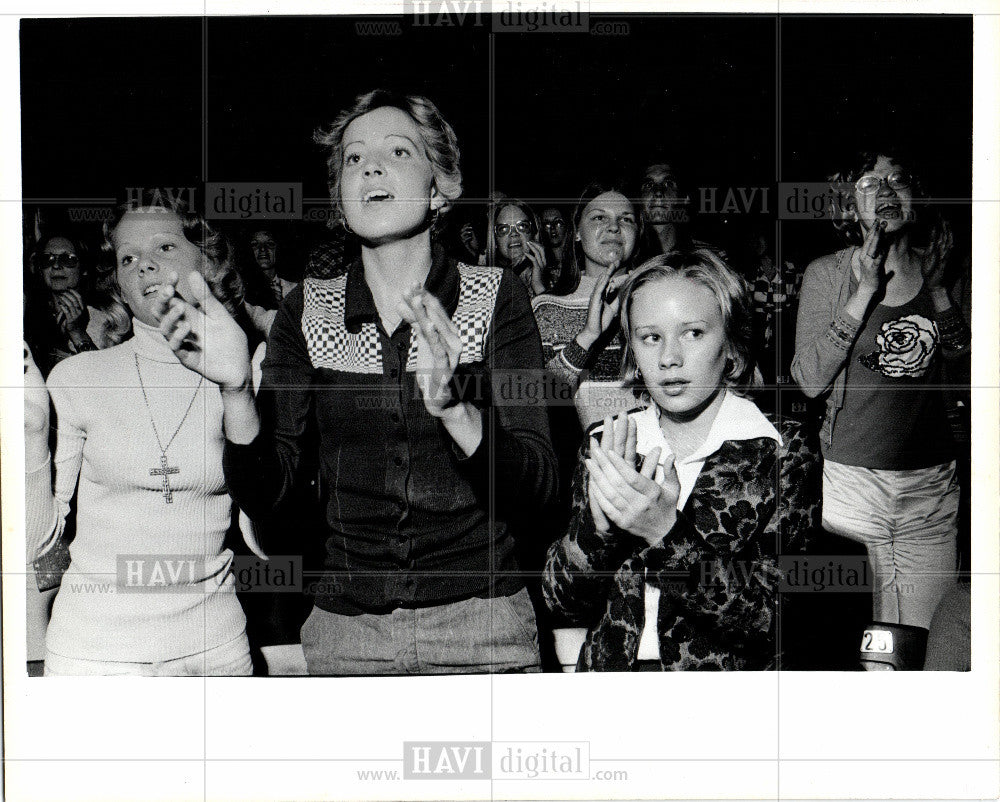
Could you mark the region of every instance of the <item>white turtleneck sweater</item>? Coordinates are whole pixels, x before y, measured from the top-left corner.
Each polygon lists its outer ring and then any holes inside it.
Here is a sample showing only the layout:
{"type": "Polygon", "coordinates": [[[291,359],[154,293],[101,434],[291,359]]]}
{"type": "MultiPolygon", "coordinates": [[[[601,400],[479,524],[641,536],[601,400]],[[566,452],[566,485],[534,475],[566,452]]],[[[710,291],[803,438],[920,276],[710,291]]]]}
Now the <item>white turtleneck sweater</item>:
{"type": "Polygon", "coordinates": [[[46,381],[56,412],[55,493],[50,493],[49,466],[27,466],[28,558],[42,551],[63,526],[71,498],[77,490],[77,534],[70,548],[71,560],[54,603],[46,641],[48,650],[67,657],[111,661],[152,662],[195,654],[231,641],[243,632],[246,621],[233,589],[232,552],[222,546],[232,516],[222,469],[222,403],[218,387],[206,380],[196,392],[200,377],[180,364],[158,331],[134,320],[134,337],[116,347],[76,355],[57,364],[46,381]],[[168,465],[180,471],[168,476],[173,503],[166,504],[162,477],[149,472],[161,467],[161,455],[150,419],[152,415],[164,447],[177,430],[167,450],[168,465]],[[136,354],[148,402],[144,400],[136,365],[136,354]]]}

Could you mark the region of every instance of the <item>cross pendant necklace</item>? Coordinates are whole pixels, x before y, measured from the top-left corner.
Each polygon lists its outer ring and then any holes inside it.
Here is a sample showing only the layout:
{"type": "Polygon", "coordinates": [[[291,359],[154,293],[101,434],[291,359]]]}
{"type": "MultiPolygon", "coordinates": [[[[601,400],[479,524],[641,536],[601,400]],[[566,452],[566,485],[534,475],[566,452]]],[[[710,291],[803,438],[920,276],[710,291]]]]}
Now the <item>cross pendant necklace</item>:
{"type": "Polygon", "coordinates": [[[149,468],[149,475],[162,477],[162,489],[164,503],[173,504],[173,492],[168,478],[172,475],[180,474],[180,467],[168,465],[167,451],[179,432],[190,412],[204,380],[204,376],[200,378],[194,393],[180,422],[165,447],[162,443],[157,429],[141,374],[138,354],[134,354],[137,373],[144,400],[157,444],[161,453],[160,466],[149,468]]]}
{"type": "Polygon", "coordinates": [[[179,467],[169,466],[167,457],[164,452],[161,456],[161,468],[154,467],[149,469],[150,476],[162,476],[162,490],[165,503],[170,504],[173,502],[172,490],[169,483],[169,475],[179,474],[180,470],[179,467]]]}

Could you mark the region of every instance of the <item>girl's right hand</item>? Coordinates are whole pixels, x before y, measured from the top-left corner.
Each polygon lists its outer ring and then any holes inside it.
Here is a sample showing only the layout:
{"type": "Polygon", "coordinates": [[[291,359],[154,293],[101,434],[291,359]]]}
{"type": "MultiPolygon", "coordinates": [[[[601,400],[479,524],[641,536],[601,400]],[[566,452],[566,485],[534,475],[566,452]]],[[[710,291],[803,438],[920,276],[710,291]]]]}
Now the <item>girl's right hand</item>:
{"type": "Polygon", "coordinates": [[[24,342],[24,422],[26,439],[41,436],[46,439],[46,448],[49,426],[49,396],[44,379],[33,359],[28,345],[24,342]]]}
{"type": "Polygon", "coordinates": [[[886,277],[884,267],[887,253],[879,248],[882,232],[886,224],[884,220],[876,220],[868,231],[862,246],[858,251],[859,279],[860,287],[867,291],[875,292],[879,289],[886,277]]]}
{"type": "Polygon", "coordinates": [[[222,304],[212,294],[203,277],[195,271],[188,274],[189,296],[195,300],[195,304],[190,303],[176,293],[173,283],[163,283],[158,291],[156,312],[160,319],[160,330],[181,363],[186,367],[220,386],[221,391],[238,390],[250,386],[251,370],[246,335],[222,304]]]}

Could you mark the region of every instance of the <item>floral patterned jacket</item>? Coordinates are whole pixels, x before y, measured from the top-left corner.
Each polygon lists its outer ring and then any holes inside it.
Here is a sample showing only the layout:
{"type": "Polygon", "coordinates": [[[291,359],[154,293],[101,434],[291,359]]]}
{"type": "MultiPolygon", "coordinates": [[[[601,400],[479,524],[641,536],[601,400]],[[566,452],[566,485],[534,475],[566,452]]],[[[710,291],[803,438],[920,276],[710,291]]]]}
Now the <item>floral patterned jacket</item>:
{"type": "Polygon", "coordinates": [[[646,582],[660,589],[657,630],[663,670],[724,670],[777,668],[776,633],[778,597],[782,578],[780,556],[801,553],[819,518],[821,466],[817,446],[808,440],[801,424],[788,420],[774,423],[782,436],[783,446],[768,437],[726,442],[706,460],[689,497],[674,526],[654,545],[620,530],[597,533],[588,505],[588,478],[582,448],[573,483],[573,514],[567,534],[550,547],[542,585],[547,605],[562,618],[589,629],[576,666],[579,671],[628,671],[634,667],[645,616],[644,599],[646,582]]]}

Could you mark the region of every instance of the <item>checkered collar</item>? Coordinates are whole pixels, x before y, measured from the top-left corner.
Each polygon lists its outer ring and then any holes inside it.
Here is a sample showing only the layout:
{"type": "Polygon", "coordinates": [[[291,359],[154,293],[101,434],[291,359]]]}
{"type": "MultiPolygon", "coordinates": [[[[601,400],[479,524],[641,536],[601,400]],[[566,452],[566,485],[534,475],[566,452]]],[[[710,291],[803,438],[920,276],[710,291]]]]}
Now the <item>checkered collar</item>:
{"type": "MultiPolygon", "coordinates": [[[[359,254],[348,268],[345,291],[344,323],[348,331],[355,334],[359,332],[363,323],[376,321],[377,312],[371,292],[364,277],[364,267],[359,254]]],[[[425,285],[426,289],[436,296],[450,317],[454,314],[458,304],[460,285],[460,274],[456,260],[448,256],[442,243],[432,242],[432,263],[425,285]]]]}

